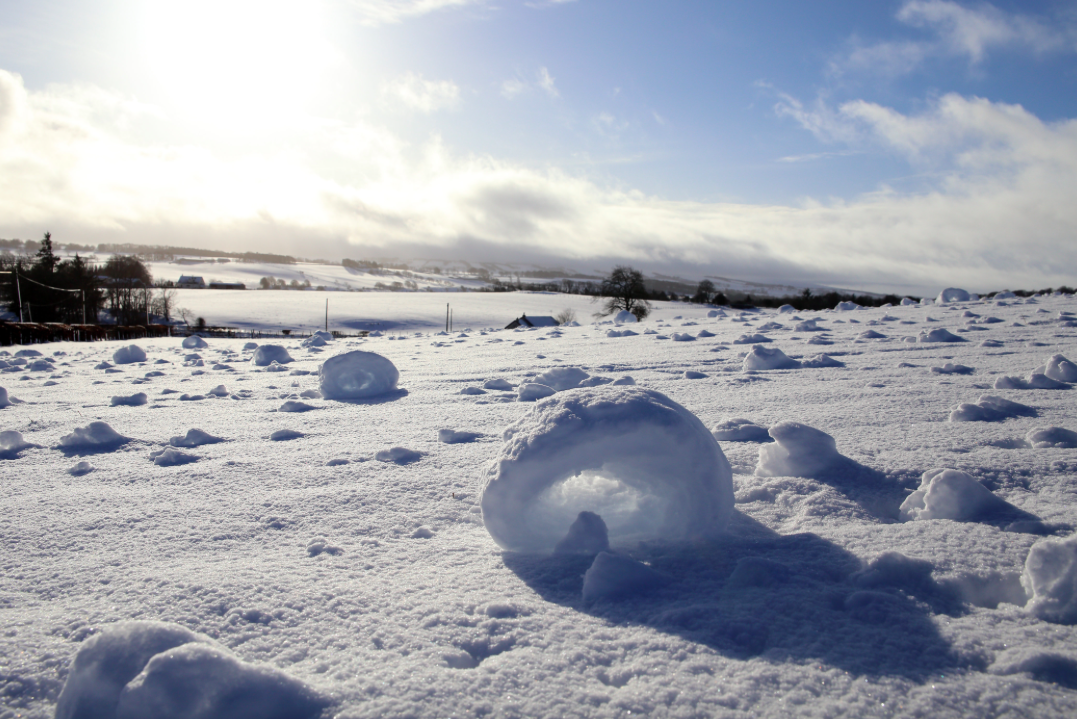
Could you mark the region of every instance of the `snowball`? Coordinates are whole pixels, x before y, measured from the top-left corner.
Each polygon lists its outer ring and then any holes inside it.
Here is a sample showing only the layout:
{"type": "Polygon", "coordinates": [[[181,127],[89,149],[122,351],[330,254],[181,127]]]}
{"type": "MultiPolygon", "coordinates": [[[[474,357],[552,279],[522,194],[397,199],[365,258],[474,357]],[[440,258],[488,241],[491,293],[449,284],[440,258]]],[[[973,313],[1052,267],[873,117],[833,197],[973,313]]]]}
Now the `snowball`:
{"type": "Polygon", "coordinates": [[[460,431],[449,429],[440,429],[438,432],[438,441],[447,444],[466,443],[471,442],[483,435],[474,432],[460,431]]]}
{"type": "Polygon", "coordinates": [[[200,459],[198,456],[183,452],[172,447],[168,447],[158,452],[151,453],[151,458],[156,466],[166,467],[175,466],[196,462],[200,459]]]}
{"type": "Polygon", "coordinates": [[[422,453],[406,448],[397,446],[389,449],[378,451],[375,455],[375,460],[383,462],[401,464],[399,465],[409,464],[418,461],[422,458],[422,453]]]}
{"type": "Polygon", "coordinates": [[[800,363],[790,358],[777,348],[768,348],[761,345],[753,345],[745,357],[743,363],[743,370],[754,370],[796,369],[800,367],[800,363]]]}
{"type": "Polygon", "coordinates": [[[21,433],[17,431],[10,430],[8,431],[0,431],[0,459],[14,459],[18,457],[18,453],[25,449],[40,446],[25,441],[21,433]]]}
{"type": "Polygon", "coordinates": [[[608,530],[605,523],[599,515],[588,511],[581,511],[564,537],[554,548],[554,554],[589,554],[593,555],[609,550],[608,530]]]}
{"type": "Polygon", "coordinates": [[[1016,294],[1011,291],[1002,291],[994,295],[994,300],[1012,299],[1016,299],[1016,294]]]}
{"type": "Polygon", "coordinates": [[[1077,624],[1077,535],[1064,539],[1043,539],[1033,545],[1027,556],[1021,582],[1030,597],[1025,609],[1043,620],[1064,624],[1077,624]]]}
{"type": "Polygon", "coordinates": [[[583,601],[627,599],[654,589],[665,582],[665,577],[642,563],[625,556],[604,552],[600,552],[584,576],[583,591],[583,601]]]}
{"type": "Polygon", "coordinates": [[[112,396],[111,401],[111,406],[141,406],[147,404],[148,400],[148,397],[146,393],[141,392],[128,396],[112,396]]]}
{"type": "Polygon", "coordinates": [[[503,391],[510,391],[515,387],[510,383],[503,379],[492,379],[484,381],[483,388],[488,390],[503,391]]]}
{"type": "Polygon", "coordinates": [[[842,301],[835,306],[835,310],[842,311],[851,311],[861,309],[861,306],[854,302],[848,301],[842,301]]]}
{"type": "Polygon", "coordinates": [[[1031,407],[996,396],[982,395],[977,404],[965,403],[961,404],[951,412],[949,418],[950,422],[967,421],[1001,421],[1011,417],[1022,416],[1035,416],[1036,412],[1031,407]]]}
{"type": "Polygon", "coordinates": [[[313,333],[312,337],[318,337],[327,342],[333,341],[335,339],[332,333],[327,331],[321,330],[313,333]]]}
{"type": "Polygon", "coordinates": [[[208,343],[203,339],[197,335],[191,335],[183,340],[182,345],[183,349],[199,349],[208,347],[208,343]]]}
{"type": "Polygon", "coordinates": [[[794,332],[821,332],[825,329],[817,325],[818,319],[810,319],[797,323],[794,327],[794,332]]]}
{"type": "Polygon", "coordinates": [[[212,642],[209,638],[176,625],[150,621],[131,621],[113,624],[83,642],[71,665],[67,679],[58,699],[55,714],[55,719],[109,719],[116,716],[116,707],[125,685],[139,674],[150,659],[156,654],[187,643],[212,642]]]}
{"type": "Polygon", "coordinates": [[[903,521],[946,519],[957,521],[973,521],[1006,508],[1007,504],[968,474],[954,469],[936,469],[924,473],[919,488],[907,497],[900,507],[900,516],[903,521]]]}
{"type": "Polygon", "coordinates": [[[785,305],[780,306],[777,311],[779,314],[794,313],[797,311],[793,306],[788,304],[783,304],[785,305]]]}
{"type": "Polygon", "coordinates": [[[243,349],[245,351],[252,351],[258,348],[259,344],[255,342],[248,342],[244,344],[243,349]]]}
{"type": "Polygon", "coordinates": [[[225,385],[219,385],[206,394],[213,396],[221,397],[225,397],[229,395],[229,393],[225,385]]]}
{"type": "Polygon", "coordinates": [[[0,408],[5,408],[17,403],[19,403],[19,401],[13,397],[9,397],[8,392],[6,388],[0,387],[0,408]]]}
{"type": "Polygon", "coordinates": [[[618,386],[633,386],[636,384],[635,380],[631,376],[625,375],[613,381],[611,385],[618,386]]]}
{"type": "Polygon", "coordinates": [[[559,392],[577,387],[582,381],[588,378],[588,373],[577,367],[555,367],[543,373],[532,379],[532,382],[547,386],[559,392]]]}
{"type": "Polygon", "coordinates": [[[919,334],[917,341],[921,343],[952,342],[966,342],[967,340],[954,334],[943,328],[936,328],[929,330],[922,330],[919,334]]]}
{"type": "Polygon", "coordinates": [[[270,436],[270,441],[286,441],[301,438],[305,436],[303,433],[295,430],[287,429],[282,429],[273,432],[270,436]]]}
{"type": "Polygon", "coordinates": [[[932,367],[931,372],[939,374],[956,374],[965,375],[974,373],[974,368],[963,365],[946,362],[942,367],[932,367]]]}
{"type": "Polygon", "coordinates": [[[294,361],[283,346],[277,345],[262,345],[257,348],[252,358],[253,365],[265,367],[270,365],[274,362],[281,365],[294,361]]]}
{"type": "Polygon", "coordinates": [[[946,288],[940,292],[935,301],[936,304],[944,304],[954,302],[966,302],[971,300],[970,294],[965,290],[957,288],[946,288]]]}
{"type": "Polygon", "coordinates": [[[695,341],[695,337],[688,333],[679,333],[675,332],[670,335],[670,339],[673,341],[679,341],[684,342],[691,341],[695,341]]]}
{"type": "Polygon", "coordinates": [[[80,450],[91,450],[104,449],[121,445],[129,441],[129,438],[119,434],[103,421],[95,421],[82,428],[77,428],[72,433],[62,437],[59,445],[61,449],[80,450]]]}
{"type": "Polygon", "coordinates": [[[1044,373],[1049,378],[1062,382],[1077,383],[1077,366],[1060,354],[1057,354],[1052,356],[1045,366],[1044,373]]]}
{"type": "Polygon", "coordinates": [[[759,442],[769,443],[773,441],[767,429],[747,419],[739,418],[727,419],[716,425],[712,430],[712,434],[718,441],[759,442]]]}
{"type": "Polygon", "coordinates": [[[113,353],[113,362],[116,364],[127,364],[147,361],[147,357],[146,352],[136,345],[133,344],[128,346],[120,348],[113,353]]]}
{"type": "Polygon", "coordinates": [[[355,350],[331,357],[319,367],[320,388],[323,396],[327,399],[343,400],[350,399],[358,399],[386,394],[396,389],[400,373],[391,361],[376,353],[355,350]]]}
{"type": "Polygon", "coordinates": [[[906,297],[901,300],[900,304],[903,306],[910,306],[915,305],[918,303],[910,298],[906,297]]]}
{"type": "Polygon", "coordinates": [[[67,470],[67,473],[72,476],[78,477],[83,476],[91,472],[95,469],[88,461],[81,461],[67,470]]]}
{"type": "Polygon", "coordinates": [[[542,402],[504,432],[505,443],[497,459],[488,467],[481,502],[484,523],[491,536],[504,550],[548,553],[558,544],[582,510],[600,514],[608,526],[611,542],[625,544],[651,539],[680,540],[721,531],[733,508],[732,472],[717,442],[692,413],[658,392],[632,387],[605,386],[556,395],[542,402]]]}
{"type": "Polygon", "coordinates": [[[620,324],[635,323],[639,321],[636,316],[627,310],[622,310],[614,316],[613,320],[615,324],[620,324]]]}
{"type": "Polygon", "coordinates": [[[519,385],[517,389],[518,401],[525,402],[536,401],[556,394],[556,390],[546,385],[532,382],[527,382],[519,385]]]}
{"type": "Polygon", "coordinates": [[[686,370],[683,374],[684,379],[702,379],[708,377],[705,373],[697,371],[691,370],[686,370]]]}
{"type": "MultiPolygon", "coordinates": [[[[265,371],[273,373],[279,372],[283,372],[287,371],[287,367],[281,364],[274,360],[267,366],[265,371]]],[[[192,374],[201,374],[201,372],[196,372],[192,374]]]]}
{"type": "Polygon", "coordinates": [[[769,428],[768,433],[776,442],[760,448],[755,475],[761,477],[789,476],[810,477],[818,475],[844,458],[837,450],[835,440],[829,435],[817,429],[796,422],[784,421],[769,428]]]}
{"type": "Polygon", "coordinates": [[[1033,448],[1041,449],[1050,448],[1061,448],[1070,449],[1077,448],[1077,432],[1059,427],[1052,426],[1034,429],[1027,433],[1026,440],[1033,448]]]}
{"type": "Polygon", "coordinates": [[[306,348],[317,347],[324,347],[327,343],[325,339],[317,334],[315,334],[301,342],[301,346],[306,348]]]}

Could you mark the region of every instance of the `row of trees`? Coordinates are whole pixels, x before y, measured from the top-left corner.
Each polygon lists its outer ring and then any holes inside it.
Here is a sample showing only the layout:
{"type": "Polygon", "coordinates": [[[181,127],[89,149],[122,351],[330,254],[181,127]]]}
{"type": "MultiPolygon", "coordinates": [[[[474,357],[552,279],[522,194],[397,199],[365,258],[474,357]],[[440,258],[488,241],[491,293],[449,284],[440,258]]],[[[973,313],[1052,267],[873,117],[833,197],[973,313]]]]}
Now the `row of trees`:
{"type": "Polygon", "coordinates": [[[51,233],[46,232],[36,254],[15,256],[7,252],[0,256],[0,272],[11,273],[0,276],[0,300],[11,314],[21,315],[25,321],[77,324],[83,322],[96,323],[105,309],[117,324],[143,324],[151,314],[169,320],[174,310],[175,291],[164,288],[154,291],[152,277],[144,264],[136,256],[112,255],[104,265],[89,264],[78,255],[64,260],[55,253],[51,233]]]}

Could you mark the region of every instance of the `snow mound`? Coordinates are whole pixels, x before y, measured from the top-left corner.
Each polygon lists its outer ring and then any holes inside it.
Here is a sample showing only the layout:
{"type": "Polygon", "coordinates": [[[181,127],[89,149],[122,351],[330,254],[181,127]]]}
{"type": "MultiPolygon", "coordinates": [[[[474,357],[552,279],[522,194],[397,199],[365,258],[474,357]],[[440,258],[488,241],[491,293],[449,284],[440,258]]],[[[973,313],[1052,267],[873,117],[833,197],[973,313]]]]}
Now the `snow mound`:
{"type": "Polygon", "coordinates": [[[255,342],[248,342],[244,344],[243,349],[245,351],[252,351],[258,348],[259,344],[255,342]]]}
{"type": "Polygon", "coordinates": [[[935,469],[924,473],[919,488],[907,497],[900,507],[900,516],[903,521],[942,519],[958,521],[973,521],[1005,509],[1008,505],[967,473],[952,469],[935,469]]]}
{"type": "Polygon", "coordinates": [[[110,369],[114,366],[106,361],[103,361],[95,365],[93,369],[98,370],[105,370],[110,369]]]}
{"type": "Polygon", "coordinates": [[[940,292],[935,300],[935,304],[944,304],[954,302],[966,302],[971,300],[970,294],[965,290],[957,288],[946,288],[940,292]]]}
{"type": "Polygon", "coordinates": [[[861,339],[882,339],[886,338],[886,335],[873,330],[867,330],[857,335],[861,339]]]}
{"type": "Polygon", "coordinates": [[[751,344],[768,343],[773,341],[772,339],[762,334],[742,334],[737,339],[733,340],[733,344],[751,344]]]}
{"type": "Polygon", "coordinates": [[[1033,545],[1027,556],[1021,582],[1030,598],[1025,609],[1043,620],[1063,624],[1077,624],[1077,534],[1064,539],[1043,539],[1033,545]]]}
{"type": "Polygon", "coordinates": [[[614,381],[611,377],[595,376],[591,376],[579,383],[578,387],[582,388],[587,387],[594,387],[610,384],[614,381]]]}
{"type": "Polygon", "coordinates": [[[0,431],[0,459],[15,459],[22,450],[40,446],[25,441],[21,433],[17,431],[10,430],[8,431],[0,431]]]}
{"type": "Polygon", "coordinates": [[[716,336],[715,334],[705,329],[698,331],[696,338],[708,338],[716,336]]]}
{"type": "Polygon", "coordinates": [[[767,429],[747,419],[739,418],[729,418],[718,424],[712,429],[712,435],[719,441],[754,442],[768,443],[773,441],[767,429]]]}
{"type": "Polygon", "coordinates": [[[147,404],[148,400],[147,393],[141,392],[128,396],[119,395],[119,396],[111,396],[111,406],[141,406],[147,404]]]}
{"type": "Polygon", "coordinates": [[[255,350],[252,361],[255,366],[265,367],[270,365],[274,362],[281,365],[294,361],[283,346],[277,345],[261,345],[255,350]]]}
{"type": "Polygon", "coordinates": [[[800,362],[800,367],[812,369],[824,368],[845,367],[843,363],[825,354],[819,354],[800,362]]]}
{"type": "Polygon", "coordinates": [[[1077,448],[1077,432],[1056,426],[1052,426],[1030,430],[1026,436],[1026,441],[1035,449],[1057,448],[1072,449],[1077,448]]]}
{"type": "Polygon", "coordinates": [[[695,341],[695,337],[688,333],[679,333],[675,332],[670,335],[670,340],[675,341],[682,342],[695,341]]]}
{"type": "Polygon", "coordinates": [[[793,306],[788,304],[784,304],[777,309],[778,314],[794,313],[797,311],[793,306]]]}
{"type": "Polygon", "coordinates": [[[208,343],[202,338],[197,335],[191,335],[183,340],[182,345],[183,349],[199,349],[208,347],[208,343]]]}
{"type": "Polygon", "coordinates": [[[554,548],[554,554],[586,554],[595,555],[609,550],[608,529],[600,516],[592,512],[586,511],[581,511],[563,539],[554,548]]]}
{"type": "Polygon", "coordinates": [[[931,367],[931,372],[938,374],[956,374],[965,375],[974,373],[974,368],[963,365],[946,362],[942,367],[931,367]]]}
{"type": "Polygon", "coordinates": [[[487,470],[481,501],[484,524],[497,544],[510,551],[547,553],[553,550],[582,510],[599,514],[609,527],[610,542],[627,544],[650,539],[680,540],[721,531],[733,508],[732,469],[714,438],[691,412],[660,393],[633,387],[606,386],[552,396],[505,430],[503,450],[487,470]]]}
{"type": "Polygon", "coordinates": [[[1006,650],[1000,653],[988,669],[991,674],[1000,675],[1028,674],[1037,681],[1053,683],[1071,689],[1077,689],[1077,657],[1071,654],[1066,654],[1029,647],[1023,647],[1006,650]]]}
{"type": "Polygon", "coordinates": [[[613,381],[612,384],[614,386],[633,386],[636,384],[635,380],[631,376],[625,375],[613,381]]]}
{"type": "Polygon", "coordinates": [[[326,342],[330,342],[335,339],[332,333],[324,330],[320,330],[313,333],[312,337],[318,337],[326,342]]]}
{"type": "Polygon", "coordinates": [[[900,305],[903,306],[913,306],[918,304],[917,301],[907,297],[906,297],[901,300],[900,305]]]}
{"type": "Polygon", "coordinates": [[[95,469],[88,461],[81,461],[67,470],[67,473],[72,476],[77,477],[83,476],[91,472],[95,469]]]}
{"type": "Polygon", "coordinates": [[[533,378],[532,382],[547,386],[559,392],[575,388],[590,375],[587,372],[577,367],[555,367],[533,378]]]}
{"type": "Polygon", "coordinates": [[[556,390],[546,385],[533,382],[527,382],[519,385],[517,392],[517,397],[518,401],[525,402],[536,401],[556,394],[556,390]]]}
{"type": "Polygon", "coordinates": [[[192,428],[187,431],[186,436],[174,436],[169,440],[169,444],[174,447],[192,448],[204,445],[218,443],[226,440],[215,436],[196,428],[192,428]]]}
{"type": "Polygon", "coordinates": [[[811,319],[796,323],[794,327],[794,332],[820,332],[825,331],[823,327],[817,326],[818,319],[811,319]]]}
{"type": "Polygon", "coordinates": [[[35,357],[40,357],[43,355],[40,351],[32,349],[23,349],[15,352],[14,357],[18,358],[35,357]]]}
{"type": "Polygon", "coordinates": [[[398,446],[383,450],[378,451],[374,456],[377,461],[402,465],[413,463],[419,461],[423,456],[421,452],[398,446]]]}
{"type": "Polygon", "coordinates": [[[951,412],[949,418],[950,422],[969,421],[982,421],[991,422],[1002,421],[1008,418],[1020,416],[1035,416],[1036,412],[1031,407],[996,396],[982,395],[976,404],[963,403],[951,412]]]}
{"type": "Polygon", "coordinates": [[[151,458],[156,466],[166,467],[175,466],[196,462],[200,459],[198,456],[183,452],[172,447],[168,447],[158,452],[151,453],[151,458]]]}
{"type": "MultiPolygon", "coordinates": [[[[274,360],[267,366],[265,371],[273,373],[280,372],[284,372],[288,371],[285,365],[281,364],[274,360]]],[[[195,374],[200,374],[198,373],[192,373],[195,374]]]]}
{"type": "Polygon", "coordinates": [[[136,345],[132,344],[125,347],[121,347],[113,353],[113,361],[116,365],[145,362],[147,358],[146,352],[136,345]]]}
{"type": "Polygon", "coordinates": [[[317,333],[302,341],[301,346],[306,348],[317,347],[322,347],[326,345],[327,341],[317,333]]]}
{"type": "Polygon", "coordinates": [[[316,409],[316,407],[301,401],[289,400],[284,402],[278,410],[280,412],[291,412],[296,413],[305,412],[316,409]]]}
{"type": "Polygon", "coordinates": [[[833,466],[844,458],[837,450],[835,440],[825,432],[797,422],[783,421],[769,428],[768,433],[776,442],[760,447],[755,475],[761,477],[795,476],[802,477],[813,477],[833,466]]]}
{"type": "Polygon", "coordinates": [[[777,348],[768,348],[758,344],[752,346],[744,358],[743,365],[743,370],[762,370],[795,369],[800,367],[800,363],[790,358],[777,348]]]}
{"type": "Polygon", "coordinates": [[[355,350],[334,356],[324,362],[319,369],[320,390],[325,398],[337,400],[356,399],[379,396],[396,390],[400,372],[390,360],[376,353],[355,350]]]}
{"type": "Polygon", "coordinates": [[[615,324],[624,324],[637,323],[638,321],[637,316],[626,310],[622,310],[614,316],[613,320],[615,324]]]}
{"type": "Polygon", "coordinates": [[[921,559],[911,558],[899,552],[886,550],[878,555],[861,570],[853,574],[851,578],[858,586],[868,588],[893,587],[911,590],[930,587],[933,583],[931,575],[934,568],[931,562],[921,559]]]}
{"type": "Polygon", "coordinates": [[[1032,390],[1030,389],[1049,389],[1054,390],[1072,388],[1069,384],[1052,379],[1041,373],[1032,373],[1027,380],[1014,376],[1007,375],[998,377],[994,384],[994,389],[1032,390]]]}
{"type": "Polygon", "coordinates": [[[119,446],[129,441],[129,438],[119,434],[103,421],[95,421],[82,428],[77,428],[70,434],[63,436],[60,441],[59,448],[70,450],[102,450],[119,446]]]}
{"type": "Polygon", "coordinates": [[[967,340],[950,332],[944,328],[935,328],[930,330],[922,330],[919,334],[917,341],[921,343],[940,343],[945,342],[949,343],[960,342],[966,342],[967,340]]]}
{"type": "Polygon", "coordinates": [[[470,386],[464,388],[459,391],[459,394],[463,395],[467,395],[474,396],[486,394],[486,390],[478,387],[470,386]]]}
{"type": "Polygon", "coordinates": [[[840,311],[852,311],[856,310],[861,309],[861,306],[854,302],[848,301],[842,301],[835,306],[835,310],[840,311]]]}
{"type": "Polygon", "coordinates": [[[14,405],[21,402],[14,397],[10,397],[6,388],[0,387],[0,408],[5,408],[14,405]]]}
{"type": "Polygon", "coordinates": [[[305,435],[301,432],[289,429],[282,429],[273,432],[269,437],[271,441],[287,441],[304,437],[305,435]]]}
{"type": "Polygon", "coordinates": [[[1012,299],[1016,299],[1016,294],[1011,291],[1003,291],[995,294],[993,299],[997,300],[1012,299]]]}
{"type": "Polygon", "coordinates": [[[1052,356],[1045,366],[1043,373],[1049,378],[1057,381],[1071,383],[1077,383],[1077,366],[1060,354],[1057,354],[1052,356]]]}
{"type": "Polygon", "coordinates": [[[177,625],[147,621],[117,623],[84,642],[77,655],[57,704],[55,719],[270,719],[314,719],[330,702],[303,683],[275,668],[243,662],[207,637],[189,631],[177,625]]]}
{"type": "Polygon", "coordinates": [[[705,373],[693,370],[685,370],[682,376],[686,379],[703,379],[709,376],[705,373]]]}
{"type": "Polygon", "coordinates": [[[449,429],[440,429],[438,432],[438,441],[447,444],[468,443],[473,441],[482,436],[480,433],[464,431],[460,431],[449,429]]]}
{"type": "Polygon", "coordinates": [[[488,390],[503,391],[510,391],[515,387],[510,383],[503,379],[492,379],[484,381],[483,388],[488,390]]]}
{"type": "Polygon", "coordinates": [[[213,389],[206,393],[211,396],[222,397],[226,397],[230,394],[225,385],[218,385],[213,389]]]}
{"type": "Polygon", "coordinates": [[[584,576],[583,591],[583,601],[590,602],[600,600],[613,601],[626,599],[643,594],[660,586],[665,582],[665,577],[644,564],[623,555],[600,552],[584,576]]]}

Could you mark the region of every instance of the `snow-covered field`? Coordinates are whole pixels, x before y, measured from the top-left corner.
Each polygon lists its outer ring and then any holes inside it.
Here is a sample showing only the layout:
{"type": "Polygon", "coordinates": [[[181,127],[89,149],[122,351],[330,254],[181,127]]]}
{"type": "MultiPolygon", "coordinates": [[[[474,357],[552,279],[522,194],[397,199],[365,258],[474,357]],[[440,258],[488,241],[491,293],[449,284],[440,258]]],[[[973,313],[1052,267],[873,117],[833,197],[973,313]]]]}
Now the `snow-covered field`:
{"type": "MultiPolygon", "coordinates": [[[[591,325],[586,300],[577,307],[583,326],[521,331],[496,330],[521,312],[549,315],[582,299],[543,295],[455,294],[455,333],[442,335],[445,296],[337,294],[330,298],[330,330],[338,297],[365,303],[339,312],[343,319],[391,322],[380,338],[282,343],[291,358],[232,339],[188,349],[176,338],[119,343],[39,345],[0,352],[0,676],[0,717],[51,717],[67,681],[59,716],[176,717],[589,716],[1077,716],[1077,546],[1063,541],[1077,526],[1077,368],[1054,355],[1077,359],[1077,305],[1071,297],[817,313],[710,313],[706,307],[664,304],[642,325],[591,325]],[[396,367],[353,354],[317,374],[328,358],[356,350],[380,354],[396,367]]],[[[324,295],[309,311],[265,298],[307,299],[307,293],[185,293],[180,303],[214,324],[320,326],[324,295]]]]}

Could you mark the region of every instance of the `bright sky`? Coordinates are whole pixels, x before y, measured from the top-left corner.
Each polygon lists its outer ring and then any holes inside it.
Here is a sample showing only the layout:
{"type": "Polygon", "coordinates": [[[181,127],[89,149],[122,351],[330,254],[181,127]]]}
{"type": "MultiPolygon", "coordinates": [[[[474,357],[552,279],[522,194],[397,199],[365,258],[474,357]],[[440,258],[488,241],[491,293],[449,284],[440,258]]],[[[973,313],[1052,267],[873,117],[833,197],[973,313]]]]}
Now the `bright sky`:
{"type": "Polygon", "coordinates": [[[950,284],[978,291],[1077,283],[1077,5],[1067,1],[973,3],[944,0],[697,1],[617,0],[185,0],[6,0],[0,8],[0,237],[36,238],[49,229],[58,242],[141,242],[280,251],[307,257],[407,256],[532,261],[604,270],[616,261],[696,278],[708,273],[749,280],[814,282],[865,289],[933,292],[950,284]]]}

